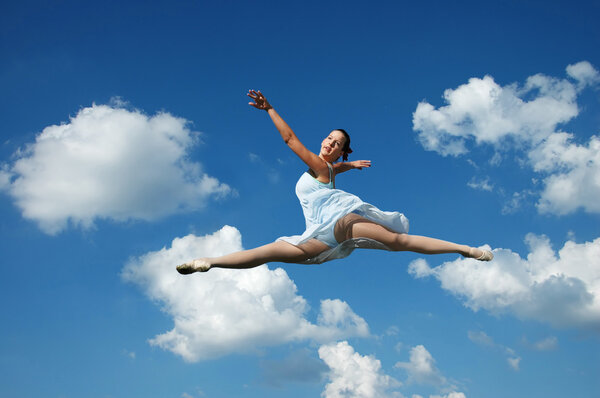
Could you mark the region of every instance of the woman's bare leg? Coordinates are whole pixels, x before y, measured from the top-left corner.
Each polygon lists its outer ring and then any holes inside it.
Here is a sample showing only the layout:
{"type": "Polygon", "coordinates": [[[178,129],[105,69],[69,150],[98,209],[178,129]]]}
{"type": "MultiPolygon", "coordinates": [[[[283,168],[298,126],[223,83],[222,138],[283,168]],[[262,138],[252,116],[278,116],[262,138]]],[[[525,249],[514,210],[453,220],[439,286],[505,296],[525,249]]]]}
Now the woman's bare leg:
{"type": "Polygon", "coordinates": [[[223,256],[211,258],[200,258],[176,267],[178,271],[183,274],[187,274],[200,271],[207,271],[211,268],[226,268],[243,269],[252,268],[270,262],[298,263],[315,256],[328,249],[330,247],[316,239],[312,239],[298,246],[282,241],[278,241],[256,248],[228,254],[223,256]]]}
{"type": "Polygon", "coordinates": [[[376,240],[384,244],[394,251],[409,251],[426,254],[458,253],[466,257],[478,258],[484,254],[482,250],[468,246],[429,237],[396,233],[388,229],[357,214],[351,213],[339,220],[335,227],[334,231],[335,237],[338,242],[353,238],[362,237],[376,240]]]}

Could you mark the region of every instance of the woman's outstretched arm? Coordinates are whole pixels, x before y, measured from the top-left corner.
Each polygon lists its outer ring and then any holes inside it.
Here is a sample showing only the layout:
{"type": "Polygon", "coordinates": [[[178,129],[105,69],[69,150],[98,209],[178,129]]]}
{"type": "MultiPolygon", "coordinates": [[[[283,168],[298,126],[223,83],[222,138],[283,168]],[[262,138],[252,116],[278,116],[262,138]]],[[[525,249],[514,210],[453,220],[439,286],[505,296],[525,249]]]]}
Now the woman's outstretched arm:
{"type": "Polygon", "coordinates": [[[293,131],[269,103],[265,97],[260,91],[250,90],[247,95],[255,101],[248,104],[258,109],[266,110],[285,143],[289,146],[292,151],[318,175],[328,173],[328,169],[325,161],[315,154],[307,149],[301,142],[293,131]]]}
{"type": "Polygon", "coordinates": [[[334,167],[335,174],[339,174],[345,172],[349,170],[356,169],[362,170],[362,168],[366,168],[371,167],[371,160],[356,160],[358,161],[344,162],[336,163],[333,165],[334,167]]]}

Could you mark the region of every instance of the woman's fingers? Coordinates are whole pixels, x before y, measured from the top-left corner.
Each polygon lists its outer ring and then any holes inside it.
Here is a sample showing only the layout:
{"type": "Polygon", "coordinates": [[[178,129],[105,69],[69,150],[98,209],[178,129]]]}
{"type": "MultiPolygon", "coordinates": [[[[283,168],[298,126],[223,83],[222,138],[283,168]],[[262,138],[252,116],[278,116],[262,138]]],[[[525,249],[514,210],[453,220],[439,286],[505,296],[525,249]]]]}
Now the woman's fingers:
{"type": "Polygon", "coordinates": [[[258,109],[266,109],[269,105],[266,99],[263,94],[259,91],[253,90],[251,89],[246,95],[254,100],[254,102],[249,102],[249,106],[250,105],[258,109]]]}

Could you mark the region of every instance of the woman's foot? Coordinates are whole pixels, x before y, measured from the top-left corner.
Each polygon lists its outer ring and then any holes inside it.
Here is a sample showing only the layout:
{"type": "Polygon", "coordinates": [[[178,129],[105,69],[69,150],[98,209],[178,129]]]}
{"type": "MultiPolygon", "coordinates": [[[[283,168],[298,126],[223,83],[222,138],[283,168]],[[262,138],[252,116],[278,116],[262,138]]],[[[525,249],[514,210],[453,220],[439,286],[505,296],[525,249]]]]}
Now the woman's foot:
{"type": "Polygon", "coordinates": [[[494,257],[492,252],[488,250],[484,250],[477,248],[472,247],[469,251],[469,257],[481,261],[491,261],[494,257]]]}
{"type": "Polygon", "coordinates": [[[202,258],[200,259],[196,259],[178,266],[176,268],[179,273],[184,275],[191,274],[195,272],[207,272],[211,267],[211,265],[206,259],[202,258]]]}

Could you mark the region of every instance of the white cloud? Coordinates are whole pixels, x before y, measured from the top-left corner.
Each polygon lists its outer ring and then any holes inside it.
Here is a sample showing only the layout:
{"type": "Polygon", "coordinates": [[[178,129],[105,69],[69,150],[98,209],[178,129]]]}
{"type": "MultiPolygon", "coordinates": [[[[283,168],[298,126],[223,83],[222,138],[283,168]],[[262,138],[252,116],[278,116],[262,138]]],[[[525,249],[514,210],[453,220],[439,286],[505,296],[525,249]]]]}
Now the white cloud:
{"type": "Polygon", "coordinates": [[[390,389],[401,386],[399,382],[382,372],[380,361],[372,356],[363,356],[356,352],[347,342],[343,341],[336,344],[323,345],[319,349],[319,357],[330,367],[329,382],[321,396],[325,398],[383,398],[400,395],[390,389]]]}
{"type": "Polygon", "coordinates": [[[586,211],[592,213],[600,213],[600,138],[595,136],[590,138],[588,145],[579,145],[572,143],[573,135],[565,133],[555,133],[533,150],[529,154],[535,170],[549,173],[553,173],[544,180],[545,186],[538,204],[538,209],[543,213],[566,214],[573,212],[581,207],[586,211]]]}
{"type": "Polygon", "coordinates": [[[395,367],[403,369],[407,372],[408,378],[407,383],[429,384],[439,386],[446,384],[447,380],[435,366],[435,361],[433,357],[423,345],[414,346],[410,351],[410,357],[409,362],[396,362],[395,367]]]}
{"type": "MultiPolygon", "coordinates": [[[[466,398],[464,394],[460,392],[456,392],[456,385],[446,378],[442,373],[435,365],[435,359],[423,345],[419,345],[411,348],[408,362],[397,362],[395,365],[396,368],[400,368],[405,370],[407,374],[407,383],[426,384],[434,386],[439,390],[446,392],[450,391],[447,395],[430,395],[430,398],[466,398]]],[[[411,397],[422,397],[416,394],[411,397]]]]}
{"type": "Polygon", "coordinates": [[[150,117],[138,111],[131,111],[116,106],[94,105],[80,110],[68,123],[46,127],[26,149],[15,154],[17,160],[11,165],[3,165],[0,183],[12,197],[25,218],[35,221],[43,231],[52,234],[58,233],[70,223],[86,228],[91,227],[96,219],[123,221],[131,219],[152,220],[178,212],[201,208],[209,196],[227,194],[232,190],[226,185],[202,172],[200,163],[189,161],[188,152],[197,143],[198,133],[189,130],[189,122],[166,113],[160,113],[150,117]]]}
{"type": "Polygon", "coordinates": [[[306,317],[309,307],[304,298],[298,295],[296,286],[283,269],[270,270],[266,265],[247,270],[214,269],[207,273],[183,276],[174,271],[176,265],[201,256],[217,256],[241,250],[241,236],[238,230],[228,225],[213,234],[199,237],[192,235],[174,239],[170,248],[166,248],[131,259],[123,270],[123,278],[140,286],[149,298],[160,305],[163,311],[173,318],[175,328],[151,339],[150,343],[172,352],[191,362],[223,356],[232,353],[254,352],[261,347],[272,346],[296,341],[309,340],[327,342],[352,336],[369,336],[368,324],[351,310],[348,304],[337,299],[322,300],[317,322],[312,324],[306,317]]]}
{"type": "Polygon", "coordinates": [[[567,66],[566,70],[568,75],[579,82],[580,89],[588,85],[592,85],[596,84],[600,82],[600,73],[588,62],[584,61],[576,64],[567,66]]]}
{"type": "Polygon", "coordinates": [[[577,89],[569,81],[557,79],[538,74],[529,78],[523,87],[512,85],[503,87],[497,84],[491,76],[486,76],[482,79],[472,77],[468,83],[460,86],[456,90],[448,89],[444,92],[444,99],[448,105],[435,109],[431,104],[424,102],[419,103],[413,115],[413,129],[418,132],[418,137],[425,149],[435,151],[444,156],[450,155],[457,156],[468,152],[467,141],[473,140],[478,144],[484,143],[499,146],[502,141],[510,137],[519,141],[534,142],[544,138],[554,131],[557,125],[569,121],[578,114],[576,99],[577,89]],[[536,95],[530,100],[523,99],[531,95],[536,95]]]}
{"type": "Polygon", "coordinates": [[[487,264],[471,259],[460,258],[431,269],[424,259],[414,260],[409,266],[409,273],[416,278],[432,276],[439,280],[443,289],[447,290],[460,298],[466,306],[475,311],[483,309],[496,314],[508,312],[522,319],[532,319],[550,324],[557,327],[576,327],[600,330],[600,238],[593,241],[580,244],[568,240],[556,254],[546,237],[530,234],[525,238],[531,252],[525,259],[508,249],[494,249],[495,260],[487,264]]]}
{"type": "MultiPolygon", "coordinates": [[[[558,214],[566,214],[581,208],[588,212],[600,213],[600,150],[600,139],[592,137],[587,145],[575,145],[573,135],[558,130],[558,126],[570,121],[579,114],[577,98],[582,89],[600,83],[600,73],[588,62],[584,61],[566,67],[568,78],[560,79],[539,74],[529,77],[523,85],[513,84],[500,87],[491,76],[469,79],[468,83],[444,92],[445,105],[437,108],[426,102],[419,103],[413,115],[413,126],[423,147],[428,150],[435,151],[444,156],[458,156],[468,153],[473,142],[477,145],[488,144],[495,148],[495,157],[500,157],[499,153],[508,149],[516,149],[518,161],[521,152],[525,152],[530,167],[536,172],[545,174],[544,185],[538,205],[539,212],[558,214]]],[[[502,212],[510,212],[520,205],[518,195],[502,212]]],[[[485,185],[473,181],[468,185],[477,189],[485,189],[485,185]]]]}

